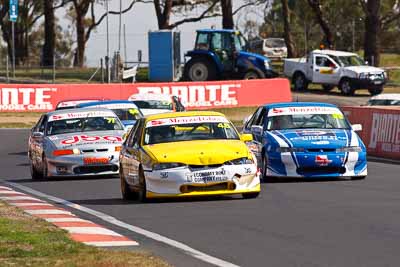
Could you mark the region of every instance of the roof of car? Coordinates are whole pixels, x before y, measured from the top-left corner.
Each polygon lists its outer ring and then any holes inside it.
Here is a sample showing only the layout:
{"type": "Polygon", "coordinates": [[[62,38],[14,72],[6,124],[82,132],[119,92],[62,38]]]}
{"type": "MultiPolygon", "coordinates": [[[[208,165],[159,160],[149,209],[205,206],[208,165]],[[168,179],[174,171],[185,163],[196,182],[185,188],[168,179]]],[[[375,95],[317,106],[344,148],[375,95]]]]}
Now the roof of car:
{"type": "Polygon", "coordinates": [[[114,112],[109,109],[103,108],[86,108],[84,109],[69,109],[52,111],[47,113],[48,116],[64,114],[68,113],[72,114],[73,113],[80,113],[85,112],[85,113],[93,111],[98,111],[105,112],[110,114],[110,116],[116,116],[114,112]]]}
{"type": "Polygon", "coordinates": [[[237,32],[237,30],[229,29],[200,29],[196,31],[199,32],[226,32],[230,33],[237,32]]]}
{"type": "Polygon", "coordinates": [[[202,116],[221,116],[225,117],[225,115],[221,113],[212,111],[189,111],[185,112],[173,112],[157,114],[152,115],[148,115],[146,118],[147,121],[158,119],[171,118],[181,117],[202,116]]]}
{"type": "Polygon", "coordinates": [[[109,101],[94,102],[82,103],[77,105],[77,107],[85,107],[96,106],[106,105],[119,104],[131,104],[132,106],[136,106],[132,101],[124,100],[107,100],[109,101]]]}
{"type": "Polygon", "coordinates": [[[171,99],[171,95],[165,94],[146,93],[142,93],[144,94],[135,94],[130,96],[129,99],[131,101],[147,101],[151,100],[166,101],[172,101],[171,99]]]}
{"type": "Polygon", "coordinates": [[[281,102],[283,103],[278,103],[266,104],[263,106],[269,109],[274,108],[297,107],[314,107],[312,106],[321,107],[332,107],[337,108],[337,106],[333,104],[320,102],[281,102]]]}
{"type": "Polygon", "coordinates": [[[400,100],[400,95],[399,93],[395,94],[397,93],[394,93],[390,94],[379,94],[372,97],[371,98],[370,100],[400,100]]]}
{"type": "Polygon", "coordinates": [[[327,55],[338,56],[352,56],[357,55],[357,54],[345,51],[329,50],[313,50],[314,55],[315,53],[327,55]]]}

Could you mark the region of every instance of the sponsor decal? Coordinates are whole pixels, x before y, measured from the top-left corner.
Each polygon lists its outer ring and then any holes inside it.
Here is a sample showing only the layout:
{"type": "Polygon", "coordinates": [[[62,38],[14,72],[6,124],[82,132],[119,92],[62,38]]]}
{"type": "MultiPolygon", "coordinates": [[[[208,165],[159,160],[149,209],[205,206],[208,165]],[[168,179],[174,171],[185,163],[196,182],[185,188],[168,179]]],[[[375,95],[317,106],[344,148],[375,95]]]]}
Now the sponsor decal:
{"type": "Polygon", "coordinates": [[[327,155],[317,155],[315,158],[315,163],[319,165],[320,166],[325,166],[329,165],[332,161],[333,160],[329,160],[327,155]]]}
{"type": "Polygon", "coordinates": [[[320,74],[333,74],[333,69],[329,68],[330,69],[320,69],[320,74]]]}
{"type": "Polygon", "coordinates": [[[163,179],[167,179],[169,175],[168,172],[160,172],[160,178],[163,179]]]}
{"type": "MultiPolygon", "coordinates": [[[[297,137],[293,137],[289,139],[292,140],[314,141],[319,142],[317,141],[326,142],[338,140],[346,140],[348,139],[344,136],[338,136],[332,131],[312,130],[297,130],[296,133],[297,137]]],[[[320,144],[325,144],[323,143],[322,143],[320,144]]]]}
{"type": "Polygon", "coordinates": [[[368,145],[368,149],[377,149],[383,152],[400,152],[400,114],[387,114],[373,113],[371,130],[370,139],[368,145]]]}
{"type": "Polygon", "coordinates": [[[116,118],[116,115],[111,111],[91,111],[89,112],[71,112],[55,115],[50,116],[49,121],[54,121],[68,119],[80,118],[95,117],[111,117],[116,118]]]}
{"type": "Polygon", "coordinates": [[[122,142],[123,140],[121,137],[117,136],[96,136],[78,135],[74,135],[67,139],[62,140],[61,143],[61,144],[66,145],[70,145],[82,142],[96,142],[102,140],[112,142],[122,142]]]}
{"type": "Polygon", "coordinates": [[[224,181],[228,180],[225,169],[219,169],[221,170],[193,172],[186,174],[186,178],[187,182],[194,182],[198,183],[203,182],[205,183],[210,182],[217,182],[224,181]]]}
{"type": "Polygon", "coordinates": [[[269,117],[274,116],[286,115],[305,114],[342,114],[340,110],[336,108],[331,107],[327,107],[309,106],[310,107],[304,106],[306,107],[295,107],[275,108],[269,110],[268,115],[269,117]]]}
{"type": "Polygon", "coordinates": [[[100,108],[117,109],[137,109],[136,105],[132,103],[133,104],[125,103],[122,103],[118,104],[101,104],[90,106],[90,108],[95,107],[100,108]]]}
{"type": "MultiPolygon", "coordinates": [[[[137,88],[140,94],[146,94],[150,93],[159,94],[164,94],[178,96],[186,107],[199,107],[230,106],[238,106],[238,91],[241,87],[241,84],[233,83],[228,83],[226,84],[220,84],[198,85],[174,85],[170,86],[166,84],[165,86],[138,86],[137,88]]],[[[131,97],[133,98],[136,96],[132,95],[131,97]]]]}
{"type": "Polygon", "coordinates": [[[45,111],[53,109],[51,98],[51,93],[57,93],[57,88],[23,88],[3,87],[0,91],[0,111],[27,111],[32,110],[45,111]]]}
{"type": "Polygon", "coordinates": [[[73,107],[79,104],[93,102],[97,102],[100,100],[71,100],[69,101],[65,101],[58,103],[57,107],[73,107]]]}
{"type": "Polygon", "coordinates": [[[151,127],[165,125],[188,124],[197,123],[208,122],[229,123],[229,122],[225,117],[219,116],[193,116],[189,117],[181,117],[169,118],[152,120],[148,122],[147,121],[146,128],[151,127]]]}
{"type": "Polygon", "coordinates": [[[87,158],[83,158],[83,163],[86,165],[101,164],[105,164],[109,163],[109,159],[107,158],[101,158],[89,157],[85,157],[87,158]]]}
{"type": "Polygon", "coordinates": [[[327,145],[331,143],[328,141],[323,141],[325,140],[321,141],[317,141],[311,142],[312,144],[317,145],[327,145]]]}

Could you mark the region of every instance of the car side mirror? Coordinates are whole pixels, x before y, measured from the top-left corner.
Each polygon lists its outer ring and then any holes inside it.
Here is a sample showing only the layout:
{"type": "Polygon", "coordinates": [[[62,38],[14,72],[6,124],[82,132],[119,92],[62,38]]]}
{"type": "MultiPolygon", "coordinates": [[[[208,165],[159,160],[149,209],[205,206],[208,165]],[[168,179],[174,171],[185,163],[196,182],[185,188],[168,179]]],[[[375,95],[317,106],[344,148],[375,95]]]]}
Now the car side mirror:
{"type": "Polygon", "coordinates": [[[33,132],[32,137],[37,138],[43,138],[44,136],[45,135],[41,132],[33,132]]]}
{"type": "Polygon", "coordinates": [[[263,127],[259,125],[252,125],[251,128],[251,132],[254,134],[260,134],[260,136],[263,132],[263,127]]]}
{"type": "Polygon", "coordinates": [[[351,126],[353,131],[362,131],[362,125],[360,124],[354,124],[351,126]]]}
{"type": "Polygon", "coordinates": [[[252,134],[243,134],[240,136],[240,140],[244,142],[250,142],[254,139],[253,138],[252,134]]]}

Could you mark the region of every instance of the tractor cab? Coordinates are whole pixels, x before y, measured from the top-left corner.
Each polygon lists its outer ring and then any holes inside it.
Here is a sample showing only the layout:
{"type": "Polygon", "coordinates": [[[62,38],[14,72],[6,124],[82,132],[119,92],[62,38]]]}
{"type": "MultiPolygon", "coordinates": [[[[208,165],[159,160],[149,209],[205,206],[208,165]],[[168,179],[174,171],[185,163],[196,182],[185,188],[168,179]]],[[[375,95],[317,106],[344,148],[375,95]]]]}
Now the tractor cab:
{"type": "Polygon", "coordinates": [[[246,40],[239,31],[229,30],[218,30],[211,29],[207,30],[198,30],[194,50],[187,52],[185,56],[191,58],[185,65],[184,76],[186,80],[195,81],[203,81],[227,78],[228,79],[245,79],[264,78],[270,76],[269,69],[270,71],[269,59],[259,55],[247,52],[248,45],[246,40]]]}

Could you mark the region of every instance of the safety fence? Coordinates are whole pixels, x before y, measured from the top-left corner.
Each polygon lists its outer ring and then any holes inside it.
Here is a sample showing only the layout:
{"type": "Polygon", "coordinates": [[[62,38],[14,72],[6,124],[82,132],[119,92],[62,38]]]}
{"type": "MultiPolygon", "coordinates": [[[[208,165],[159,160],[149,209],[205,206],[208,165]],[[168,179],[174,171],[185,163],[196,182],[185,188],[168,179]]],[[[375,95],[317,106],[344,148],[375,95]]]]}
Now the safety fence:
{"type": "Polygon", "coordinates": [[[347,107],[343,107],[344,112],[352,124],[362,124],[363,129],[359,134],[367,148],[368,154],[375,156],[400,160],[400,107],[347,107]]]}

